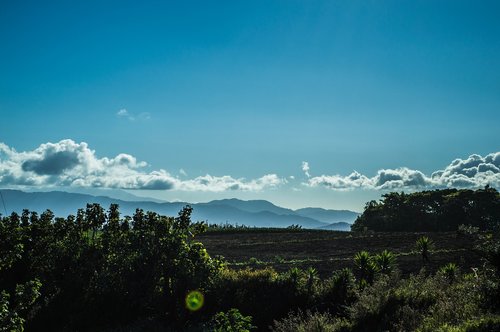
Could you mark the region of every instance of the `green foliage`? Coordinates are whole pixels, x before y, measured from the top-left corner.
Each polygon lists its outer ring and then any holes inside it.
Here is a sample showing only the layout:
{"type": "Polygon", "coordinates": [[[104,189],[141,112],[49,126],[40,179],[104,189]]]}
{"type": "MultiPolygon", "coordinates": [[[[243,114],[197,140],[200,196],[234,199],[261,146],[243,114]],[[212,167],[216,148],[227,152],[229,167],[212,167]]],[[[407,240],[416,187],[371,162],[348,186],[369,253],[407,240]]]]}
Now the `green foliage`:
{"type": "Polygon", "coordinates": [[[457,326],[447,323],[444,324],[436,329],[436,331],[441,332],[483,332],[500,331],[500,316],[487,315],[475,319],[469,320],[464,323],[457,326]]]}
{"type": "Polygon", "coordinates": [[[496,272],[498,277],[500,274],[500,234],[488,234],[482,238],[482,242],[479,246],[479,249],[483,254],[487,262],[496,272]]]}
{"type": "Polygon", "coordinates": [[[484,274],[476,275],[472,274],[460,276],[456,273],[454,281],[447,279],[440,273],[434,276],[427,276],[423,270],[419,275],[413,276],[406,279],[401,279],[395,275],[388,276],[380,275],[371,287],[364,289],[359,295],[358,301],[349,307],[349,319],[352,324],[353,331],[445,331],[463,331],[462,327],[475,318],[490,314],[491,306],[485,305],[485,298],[495,296],[488,287],[491,278],[484,274]]]}
{"type": "Polygon", "coordinates": [[[318,274],[316,269],[312,267],[310,267],[305,270],[306,286],[306,288],[308,296],[312,296],[313,292],[313,289],[318,279],[318,274]]]}
{"type": "Polygon", "coordinates": [[[372,258],[377,271],[384,274],[389,274],[393,271],[395,264],[396,259],[395,255],[387,250],[383,250],[382,252],[376,255],[372,258]]]}
{"type": "Polygon", "coordinates": [[[21,240],[22,236],[22,230],[19,217],[16,213],[13,213],[10,218],[1,218],[0,227],[0,239],[3,239],[0,242],[0,272],[9,269],[13,263],[20,259],[24,250],[24,247],[21,240]]]}
{"type": "Polygon", "coordinates": [[[377,268],[370,254],[366,251],[361,251],[356,253],[354,257],[354,263],[357,273],[360,288],[364,288],[368,284],[372,284],[377,268]]]}
{"type": "Polygon", "coordinates": [[[470,320],[463,324],[462,329],[465,332],[472,332],[495,331],[500,331],[500,315],[487,315],[476,319],[470,320]]]}
{"type": "Polygon", "coordinates": [[[275,332],[288,332],[292,331],[297,332],[334,332],[349,331],[350,326],[348,322],[345,320],[337,318],[327,313],[316,312],[312,313],[309,311],[305,314],[298,312],[297,314],[291,313],[286,317],[280,320],[275,320],[272,329],[275,332]]]}
{"type": "Polygon", "coordinates": [[[481,229],[498,230],[500,226],[500,193],[495,189],[487,186],[483,189],[473,190],[465,190],[449,189],[425,191],[408,194],[395,192],[384,194],[381,202],[371,201],[366,204],[363,214],[359,216],[351,228],[354,231],[362,231],[366,228],[373,231],[448,231],[457,230],[460,225],[467,225],[481,229]]]}
{"type": "Polygon", "coordinates": [[[303,295],[303,291],[297,287],[305,283],[302,279],[304,278],[304,274],[300,272],[300,281],[293,281],[284,275],[279,275],[277,272],[270,268],[255,270],[248,268],[240,271],[230,270],[224,271],[219,282],[214,290],[216,302],[211,306],[225,310],[232,308],[236,308],[248,315],[252,316],[255,324],[260,327],[269,325],[274,318],[284,316],[290,311],[301,305],[307,304],[307,298],[303,295]]]}
{"type": "MultiPolygon", "coordinates": [[[[387,250],[371,255],[364,250],[354,254],[353,269],[346,268],[333,272],[329,278],[321,279],[317,270],[311,267],[304,269],[293,267],[282,274],[271,268],[256,269],[267,264],[251,258],[252,267],[237,271],[229,269],[221,258],[210,256],[198,236],[207,229],[206,223],[192,223],[191,217],[192,210],[188,205],[174,218],[139,209],[130,217],[121,217],[117,205],[112,204],[107,212],[96,204],[89,204],[74,215],[59,219],[49,210],[39,214],[25,210],[20,216],[16,214],[0,219],[0,331],[82,330],[137,331],[141,330],[198,331],[208,328],[217,331],[250,331],[255,324],[261,331],[272,325],[275,331],[476,331],[498,329],[500,309],[500,249],[498,234],[461,230],[474,241],[483,241],[479,248],[488,263],[479,261],[471,273],[460,273],[458,265],[451,263],[444,266],[433,276],[425,272],[402,279],[397,269],[395,255],[387,250]]],[[[428,261],[433,246],[430,237],[420,237],[416,244],[424,261],[428,261]]],[[[400,195],[388,198],[394,206],[403,206],[408,198],[400,195]]],[[[464,195],[462,191],[450,191],[442,205],[464,195]]],[[[371,202],[368,209],[379,209],[381,204],[371,202]]],[[[276,257],[274,261],[284,263],[284,258],[276,257]]],[[[487,197],[493,191],[484,189],[487,197]]]]}
{"type": "Polygon", "coordinates": [[[0,292],[0,331],[23,331],[26,317],[32,309],[33,305],[40,295],[41,282],[37,280],[33,280],[21,285],[16,285],[15,291],[13,295],[9,294],[5,290],[0,292]]]}
{"type": "Polygon", "coordinates": [[[123,324],[144,318],[169,319],[180,324],[190,315],[185,306],[185,295],[191,290],[207,291],[217,282],[226,265],[218,259],[210,257],[203,245],[193,238],[205,229],[204,223],[192,223],[190,218],[192,209],[187,205],[176,218],[162,216],[138,209],[131,218],[120,219],[118,206],[113,204],[107,213],[97,204],[88,204],[86,209],[80,209],[75,216],[56,219],[50,209],[40,215],[25,210],[20,218],[14,214],[10,217],[0,219],[0,273],[0,288],[2,292],[2,305],[9,313],[6,317],[20,324],[21,320],[13,319],[26,313],[30,304],[21,296],[34,298],[38,293],[41,297],[36,310],[30,313],[29,326],[36,331],[42,327],[46,330],[71,329],[84,329],[106,325],[123,324]],[[29,283],[16,288],[16,284],[36,279],[44,286],[38,288],[29,283]]]}
{"type": "Polygon", "coordinates": [[[254,257],[250,257],[248,260],[248,264],[251,265],[255,266],[263,264],[263,262],[258,259],[254,257]]]}
{"type": "Polygon", "coordinates": [[[456,279],[458,272],[458,268],[456,264],[454,263],[449,263],[444,266],[440,268],[439,273],[449,280],[451,282],[452,282],[456,279]]]}
{"type": "Polygon", "coordinates": [[[434,245],[432,240],[426,236],[421,236],[423,237],[418,238],[416,242],[416,247],[422,257],[422,260],[427,263],[430,261],[430,257],[431,249],[432,251],[434,245]]]}
{"type": "Polygon", "coordinates": [[[488,282],[484,275],[476,277],[471,275],[466,275],[460,280],[450,283],[445,279],[439,277],[429,278],[434,286],[433,291],[436,295],[434,303],[429,307],[428,314],[423,319],[418,331],[427,332],[439,330],[445,323],[450,326],[460,326],[475,317],[479,317],[489,312],[486,312],[492,308],[483,308],[484,297],[492,295],[485,294],[481,289],[485,289],[484,284],[488,282]]]}
{"type": "Polygon", "coordinates": [[[212,323],[212,328],[214,332],[249,332],[256,327],[252,326],[252,316],[245,316],[240,313],[238,309],[233,308],[226,312],[220,312],[216,314],[213,318],[212,323]]]}
{"type": "Polygon", "coordinates": [[[333,276],[321,284],[316,300],[318,310],[327,310],[340,316],[346,316],[346,308],[354,303],[357,298],[356,288],[356,279],[352,271],[348,267],[334,272],[333,276]]]}

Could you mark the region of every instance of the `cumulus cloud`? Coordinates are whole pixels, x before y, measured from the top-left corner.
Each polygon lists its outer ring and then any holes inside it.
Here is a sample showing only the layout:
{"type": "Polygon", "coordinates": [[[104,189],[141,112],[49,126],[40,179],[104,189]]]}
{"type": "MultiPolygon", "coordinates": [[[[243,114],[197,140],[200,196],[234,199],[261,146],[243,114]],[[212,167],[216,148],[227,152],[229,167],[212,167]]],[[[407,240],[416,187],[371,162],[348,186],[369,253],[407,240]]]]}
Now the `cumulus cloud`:
{"type": "Polygon", "coordinates": [[[302,170],[307,177],[309,178],[310,176],[309,169],[310,171],[309,163],[307,161],[303,161],[302,164],[302,170]]]}
{"type": "Polygon", "coordinates": [[[106,157],[98,158],[85,142],[77,143],[68,139],[55,143],[46,143],[31,151],[19,152],[3,143],[0,143],[0,185],[7,186],[68,186],[160,190],[209,191],[216,192],[228,190],[240,190],[257,191],[274,187],[287,182],[274,174],[269,174],[257,179],[250,180],[233,178],[227,175],[218,177],[209,175],[183,181],[164,170],[146,171],[147,163],[138,160],[133,156],[123,153],[111,158],[106,157]]]}
{"type": "Polygon", "coordinates": [[[472,155],[465,159],[456,159],[442,170],[438,170],[434,172],[429,176],[420,171],[411,169],[404,167],[393,169],[385,169],[379,170],[375,176],[371,177],[361,174],[355,171],[349,175],[345,176],[339,175],[323,175],[310,178],[305,185],[312,187],[318,187],[322,186],[335,190],[349,190],[358,188],[365,189],[390,190],[399,189],[428,189],[458,187],[459,188],[474,188],[483,187],[489,185],[496,188],[500,188],[500,152],[488,154],[484,157],[476,154],[472,155]]]}

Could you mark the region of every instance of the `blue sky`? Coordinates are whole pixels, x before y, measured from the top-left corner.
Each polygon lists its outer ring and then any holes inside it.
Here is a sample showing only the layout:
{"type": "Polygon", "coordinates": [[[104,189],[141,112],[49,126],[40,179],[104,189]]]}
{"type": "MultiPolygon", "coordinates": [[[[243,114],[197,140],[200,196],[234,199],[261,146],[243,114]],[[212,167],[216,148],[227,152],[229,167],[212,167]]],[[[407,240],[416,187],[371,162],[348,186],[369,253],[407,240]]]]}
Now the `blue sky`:
{"type": "Polygon", "coordinates": [[[214,2],[200,1],[146,1],[140,4],[132,1],[32,2],[4,2],[0,3],[0,111],[1,119],[0,140],[6,147],[0,155],[0,185],[6,187],[49,187],[76,186],[124,188],[141,195],[195,201],[224,197],[264,198],[285,206],[300,207],[308,205],[361,210],[366,200],[378,197],[387,190],[414,190],[452,186],[476,187],[485,183],[499,186],[498,159],[500,136],[500,3],[496,1],[397,1],[240,1],[214,2]],[[75,160],[81,163],[86,151],[80,144],[86,144],[96,160],[111,159],[123,153],[148,164],[127,169],[134,182],[97,181],[95,176],[112,176],[87,168],[64,167],[49,174],[27,167],[32,160],[53,162],[43,143],[55,144],[51,151],[80,151],[75,160]],[[141,175],[170,184],[151,191],[141,175]],[[453,170],[452,162],[459,157],[462,168],[453,170]],[[309,162],[309,177],[302,169],[302,161],[309,162]],[[367,179],[350,175],[355,171],[367,179]]]}

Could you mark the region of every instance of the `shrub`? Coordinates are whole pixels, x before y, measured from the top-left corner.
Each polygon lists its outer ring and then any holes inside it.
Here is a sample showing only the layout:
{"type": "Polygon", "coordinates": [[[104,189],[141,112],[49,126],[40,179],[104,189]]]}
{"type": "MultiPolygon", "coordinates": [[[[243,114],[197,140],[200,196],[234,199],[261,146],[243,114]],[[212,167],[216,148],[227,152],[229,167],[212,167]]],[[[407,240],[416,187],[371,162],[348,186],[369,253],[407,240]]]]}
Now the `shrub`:
{"type": "Polygon", "coordinates": [[[493,316],[489,315],[488,316],[484,316],[477,319],[471,320],[466,322],[463,326],[464,332],[472,332],[495,331],[500,331],[500,316],[498,315],[493,316]]]}
{"type": "Polygon", "coordinates": [[[322,283],[322,286],[317,296],[318,310],[327,310],[335,314],[342,316],[346,316],[346,308],[353,303],[357,299],[356,288],[356,281],[351,269],[345,268],[335,272],[331,278],[322,283]]]}
{"type": "Polygon", "coordinates": [[[429,262],[430,260],[430,253],[433,248],[433,241],[429,238],[427,236],[423,236],[419,238],[418,238],[416,242],[416,247],[417,249],[420,253],[424,262],[429,262]]]}
{"type": "Polygon", "coordinates": [[[389,275],[380,275],[371,286],[360,292],[359,296],[359,300],[349,307],[349,316],[352,323],[354,331],[412,331],[419,326],[421,320],[435,302],[442,288],[440,280],[432,277],[427,277],[422,273],[416,276],[412,276],[407,279],[400,279],[397,273],[389,275]]]}
{"type": "Polygon", "coordinates": [[[232,308],[237,308],[242,312],[253,317],[254,324],[261,328],[270,325],[275,318],[279,318],[284,316],[291,310],[295,309],[302,301],[301,294],[292,288],[290,283],[285,282],[283,277],[271,268],[255,270],[248,268],[240,271],[228,270],[224,271],[219,282],[213,292],[216,303],[211,306],[223,311],[232,308]]]}
{"type": "Polygon", "coordinates": [[[220,312],[215,315],[212,320],[212,332],[248,332],[255,328],[252,324],[252,316],[244,316],[240,313],[238,309],[233,308],[226,312],[220,312]]]}
{"type": "Polygon", "coordinates": [[[288,332],[292,331],[297,332],[324,332],[349,331],[349,324],[346,320],[333,317],[333,316],[327,313],[320,313],[318,312],[312,313],[308,311],[305,315],[300,311],[297,313],[290,313],[287,317],[280,320],[275,320],[272,329],[275,332],[288,332]]]}
{"type": "Polygon", "coordinates": [[[394,268],[396,259],[393,253],[388,251],[389,250],[385,250],[380,253],[374,256],[373,257],[373,263],[375,266],[377,271],[384,274],[388,274],[392,272],[394,268]]]}
{"type": "Polygon", "coordinates": [[[442,278],[438,276],[430,278],[435,284],[433,292],[436,293],[435,302],[430,306],[428,314],[422,321],[418,331],[427,332],[435,331],[445,327],[444,323],[448,324],[446,328],[454,328],[462,324],[466,324],[472,317],[479,317],[483,315],[487,312],[488,308],[483,308],[481,304],[484,300],[484,295],[481,290],[485,281],[482,276],[478,277],[466,275],[450,284],[447,280],[442,278]]]}
{"type": "Polygon", "coordinates": [[[354,264],[357,272],[357,276],[359,281],[359,285],[362,290],[367,284],[372,284],[373,280],[376,270],[376,266],[373,261],[370,255],[367,251],[361,251],[356,253],[354,257],[354,264]]]}
{"type": "Polygon", "coordinates": [[[438,273],[446,278],[450,283],[454,281],[456,279],[458,272],[458,268],[456,264],[454,263],[449,263],[442,267],[441,267],[438,273]]]}

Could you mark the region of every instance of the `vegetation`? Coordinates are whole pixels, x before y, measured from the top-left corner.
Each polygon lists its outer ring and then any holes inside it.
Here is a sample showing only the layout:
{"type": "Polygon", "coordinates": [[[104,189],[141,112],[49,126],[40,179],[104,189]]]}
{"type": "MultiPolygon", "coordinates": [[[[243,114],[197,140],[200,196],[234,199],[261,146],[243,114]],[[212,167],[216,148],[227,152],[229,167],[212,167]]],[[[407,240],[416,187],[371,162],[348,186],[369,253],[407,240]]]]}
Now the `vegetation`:
{"type": "Polygon", "coordinates": [[[430,240],[427,236],[423,236],[419,238],[418,238],[416,242],[416,247],[418,251],[419,251],[422,257],[422,260],[427,263],[430,262],[430,253],[433,247],[433,243],[431,239],[430,240]]]}
{"type": "Polygon", "coordinates": [[[366,204],[363,214],[358,217],[352,227],[352,231],[362,231],[366,230],[379,231],[453,231],[458,229],[459,225],[466,225],[485,230],[498,230],[500,226],[500,195],[498,191],[487,186],[483,189],[473,190],[465,190],[449,189],[417,192],[409,194],[393,192],[383,195],[381,202],[371,201],[366,204]]]}
{"type": "Polygon", "coordinates": [[[240,313],[238,309],[231,308],[227,313],[223,312],[219,312],[214,316],[211,328],[215,332],[250,332],[250,330],[256,328],[251,324],[252,318],[249,316],[244,316],[240,313]]]}
{"type": "MultiPolygon", "coordinates": [[[[277,271],[251,250],[248,265],[233,270],[224,258],[208,254],[201,233],[207,230],[206,224],[190,221],[191,209],[188,205],[175,218],[137,210],[133,216],[121,217],[117,205],[111,205],[108,211],[95,203],[66,218],[57,218],[48,210],[40,215],[29,211],[0,218],[0,331],[240,331],[473,331],[493,331],[500,326],[500,250],[498,233],[463,228],[453,239],[477,244],[483,260],[475,260],[474,270],[457,261],[448,261],[434,270],[425,270],[442,261],[439,256],[448,253],[437,236],[433,236],[435,246],[429,263],[417,274],[401,274],[399,266],[407,254],[368,247],[374,254],[362,249],[353,252],[347,261],[352,265],[326,272],[315,267],[288,266],[285,270],[277,271]]],[[[387,245],[387,238],[368,237],[353,239],[346,233],[310,232],[292,228],[293,239],[303,234],[324,237],[333,235],[361,246],[376,240],[387,245]]],[[[412,234],[409,246],[415,248],[416,242],[420,256],[429,258],[432,247],[430,237],[412,234]]],[[[269,261],[280,266],[291,261],[274,251],[269,261]]],[[[310,237],[304,242],[295,239],[289,244],[314,246],[316,242],[310,237]]],[[[243,230],[243,234],[257,243],[260,232],[243,230]]],[[[277,236],[274,229],[269,235],[286,243],[286,232],[277,236]]],[[[238,233],[223,233],[238,238],[238,233]]]]}

